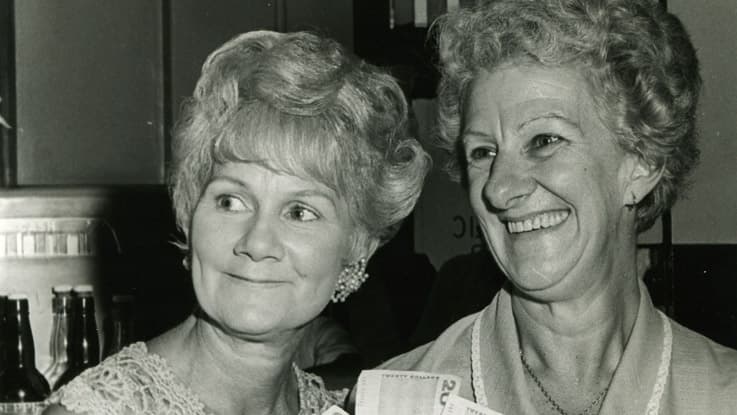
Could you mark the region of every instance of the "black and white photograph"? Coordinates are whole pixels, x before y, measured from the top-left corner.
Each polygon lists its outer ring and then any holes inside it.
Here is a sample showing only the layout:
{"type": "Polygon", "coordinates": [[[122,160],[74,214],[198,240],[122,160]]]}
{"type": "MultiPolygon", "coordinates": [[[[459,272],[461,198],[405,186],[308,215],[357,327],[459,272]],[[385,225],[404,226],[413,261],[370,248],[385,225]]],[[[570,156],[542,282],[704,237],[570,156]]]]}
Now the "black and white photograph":
{"type": "Polygon", "coordinates": [[[737,415],[737,0],[0,0],[0,415],[737,415]]]}

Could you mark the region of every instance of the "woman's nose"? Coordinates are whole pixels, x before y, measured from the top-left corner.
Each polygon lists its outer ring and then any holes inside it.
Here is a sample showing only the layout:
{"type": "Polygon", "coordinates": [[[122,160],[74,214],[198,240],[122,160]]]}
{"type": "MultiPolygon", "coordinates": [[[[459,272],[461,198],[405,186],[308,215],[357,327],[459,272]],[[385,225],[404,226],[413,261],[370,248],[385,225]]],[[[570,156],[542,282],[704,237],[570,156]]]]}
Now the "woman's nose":
{"type": "Polygon", "coordinates": [[[484,196],[493,209],[498,210],[507,210],[516,206],[523,201],[535,190],[536,182],[527,170],[523,161],[512,157],[506,157],[502,155],[497,155],[492,165],[483,190],[484,196]]]}
{"type": "Polygon", "coordinates": [[[280,259],[283,253],[283,248],[277,230],[277,224],[264,215],[257,213],[248,220],[243,230],[242,235],[234,247],[234,254],[240,256],[245,255],[249,257],[254,261],[259,261],[267,259],[280,259]]]}

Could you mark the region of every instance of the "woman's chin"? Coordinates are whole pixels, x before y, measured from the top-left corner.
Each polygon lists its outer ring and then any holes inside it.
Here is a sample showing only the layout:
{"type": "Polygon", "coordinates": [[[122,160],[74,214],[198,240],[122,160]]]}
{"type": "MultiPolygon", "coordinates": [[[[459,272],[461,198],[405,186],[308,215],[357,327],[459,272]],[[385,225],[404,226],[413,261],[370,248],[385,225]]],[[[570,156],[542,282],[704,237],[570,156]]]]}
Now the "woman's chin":
{"type": "Polygon", "coordinates": [[[558,285],[561,281],[563,279],[557,276],[540,273],[536,271],[527,271],[529,272],[521,276],[511,276],[509,278],[512,283],[519,291],[532,294],[535,293],[542,293],[551,289],[558,285]]]}
{"type": "Polygon", "coordinates": [[[244,307],[220,307],[209,311],[205,310],[205,319],[210,324],[235,337],[242,338],[252,337],[255,338],[266,336],[270,333],[279,330],[280,326],[285,325],[288,317],[280,313],[278,309],[261,305],[256,306],[251,303],[248,308],[244,307]]]}
{"type": "Polygon", "coordinates": [[[522,249],[518,246],[511,247],[499,258],[503,264],[503,268],[507,270],[511,279],[518,281],[526,286],[546,286],[553,285],[565,275],[576,262],[575,255],[571,254],[574,249],[573,245],[569,243],[545,243],[535,245],[533,250],[526,246],[522,249]]]}
{"type": "Polygon", "coordinates": [[[282,329],[280,322],[264,318],[258,319],[253,319],[245,318],[235,321],[223,322],[222,327],[229,334],[236,338],[251,340],[265,339],[278,332],[282,329]]]}
{"type": "Polygon", "coordinates": [[[518,265],[508,268],[508,278],[518,291],[529,294],[535,297],[539,296],[546,297],[547,293],[553,293],[557,287],[561,287],[566,280],[571,268],[561,263],[561,255],[556,258],[542,259],[523,261],[518,265]]]}

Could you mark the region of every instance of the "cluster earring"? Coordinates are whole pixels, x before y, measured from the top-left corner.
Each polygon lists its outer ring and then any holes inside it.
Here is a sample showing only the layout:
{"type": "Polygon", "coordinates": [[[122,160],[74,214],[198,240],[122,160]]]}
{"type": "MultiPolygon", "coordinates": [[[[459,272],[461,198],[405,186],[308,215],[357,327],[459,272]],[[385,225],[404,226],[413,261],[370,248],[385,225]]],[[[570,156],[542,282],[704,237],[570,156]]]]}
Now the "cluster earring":
{"type": "Polygon", "coordinates": [[[186,255],[182,260],[182,265],[185,270],[189,271],[190,269],[190,259],[189,255],[186,255]]]}
{"type": "Polygon", "coordinates": [[[367,261],[363,258],[348,266],[342,270],[338,278],[335,290],[331,298],[332,302],[336,303],[340,302],[344,302],[349,295],[357,290],[365,282],[369,275],[365,272],[367,261]]]}

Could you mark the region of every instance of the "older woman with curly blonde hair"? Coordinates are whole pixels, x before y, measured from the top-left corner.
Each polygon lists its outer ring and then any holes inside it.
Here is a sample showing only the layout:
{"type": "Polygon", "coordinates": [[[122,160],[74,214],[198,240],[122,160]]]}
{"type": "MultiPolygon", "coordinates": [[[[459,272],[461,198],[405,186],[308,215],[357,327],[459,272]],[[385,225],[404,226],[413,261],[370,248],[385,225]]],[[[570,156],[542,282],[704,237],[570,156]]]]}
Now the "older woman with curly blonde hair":
{"type": "Polygon", "coordinates": [[[637,269],[637,234],[651,227],[660,214],[673,205],[698,157],[695,121],[701,81],[696,53],[681,22],[654,0],[497,0],[446,15],[437,25],[442,68],[439,93],[441,137],[447,148],[459,157],[452,168],[463,181],[487,244],[509,281],[484,311],[460,320],[433,342],[389,362],[385,367],[449,373],[462,377],[462,397],[505,414],[734,414],[737,397],[737,353],[681,326],[656,309],[637,269]]]}
{"type": "Polygon", "coordinates": [[[331,301],[344,301],[367,277],[364,266],[379,245],[388,239],[415,206],[430,160],[417,141],[406,136],[407,106],[399,86],[388,74],[346,53],[336,42],[305,32],[285,34],[261,31],[242,34],[215,50],[206,61],[192,99],[188,103],[174,139],[171,193],[178,223],[185,236],[186,266],[191,272],[198,309],[182,323],[147,343],[136,343],[79,376],[52,396],[49,413],[161,414],[320,414],[332,405],[342,406],[346,391],[328,391],[319,377],[301,371],[293,360],[305,327],[331,301]]]}

